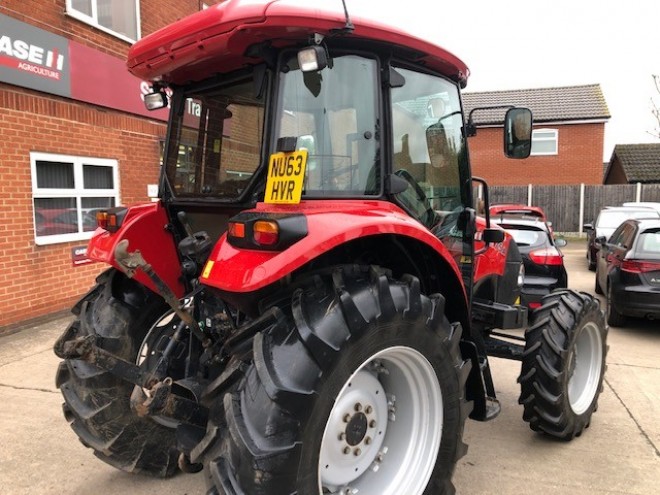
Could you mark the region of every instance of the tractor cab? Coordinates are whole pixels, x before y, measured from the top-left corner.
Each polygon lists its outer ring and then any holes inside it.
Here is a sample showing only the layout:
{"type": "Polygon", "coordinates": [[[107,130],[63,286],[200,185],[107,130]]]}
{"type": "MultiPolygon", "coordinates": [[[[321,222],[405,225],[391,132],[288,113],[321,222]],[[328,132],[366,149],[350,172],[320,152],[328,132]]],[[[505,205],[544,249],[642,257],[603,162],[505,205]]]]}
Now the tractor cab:
{"type": "MultiPolygon", "coordinates": [[[[171,103],[171,122],[165,149],[161,196],[173,219],[182,211],[193,226],[204,230],[214,242],[228,230],[228,241],[235,246],[264,251],[282,251],[305,236],[298,231],[304,227],[273,220],[272,225],[247,223],[238,214],[254,217],[256,211],[281,218],[322,209],[353,208],[359,202],[364,213],[374,204],[391,203],[385,208],[406,223],[411,217],[442,243],[455,265],[446,269],[461,271],[466,288],[472,289],[474,237],[476,231],[474,199],[460,89],[466,82],[467,67],[446,51],[411,37],[428,52],[422,64],[411,64],[412,51],[394,43],[394,33],[369,21],[369,39],[362,38],[359,27],[347,28],[347,22],[332,29],[310,22],[276,44],[272,40],[283,27],[270,20],[256,34],[257,41],[244,47],[243,64],[236,63],[236,69],[215,76],[199,69],[199,81],[179,81],[192,76],[189,66],[177,67],[176,56],[169,61],[171,72],[161,67],[154,91],[144,99],[151,109],[171,103]]],[[[530,145],[531,113],[523,108],[507,112],[504,152],[521,158],[520,146],[530,145]],[[526,123],[526,134],[513,132],[515,121],[526,123]]],[[[146,76],[153,75],[148,42],[146,48],[138,45],[132,58],[133,72],[146,76]]],[[[211,280],[209,267],[202,281],[228,289],[226,282],[211,280]]],[[[245,42],[236,32],[223,33],[230,47],[235,37],[245,42]]],[[[300,9],[290,12],[293,17],[311,15],[300,9]]],[[[185,238],[185,225],[178,228],[179,239],[185,238]]]]}

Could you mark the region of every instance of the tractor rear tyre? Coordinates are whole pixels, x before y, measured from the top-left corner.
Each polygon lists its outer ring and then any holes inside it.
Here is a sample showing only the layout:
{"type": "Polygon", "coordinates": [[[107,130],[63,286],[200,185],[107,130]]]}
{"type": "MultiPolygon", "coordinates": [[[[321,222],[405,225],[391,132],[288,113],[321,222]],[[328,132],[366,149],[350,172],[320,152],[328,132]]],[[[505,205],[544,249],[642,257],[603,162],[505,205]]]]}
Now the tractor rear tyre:
{"type": "MultiPolygon", "coordinates": [[[[134,385],[120,379],[110,373],[82,360],[66,359],[60,363],[55,381],[64,396],[63,413],[82,443],[93,450],[96,456],[110,465],[128,472],[139,472],[159,477],[168,477],[176,471],[178,455],[175,438],[175,430],[158,423],[151,419],[137,416],[130,406],[130,398],[134,385]]],[[[89,335],[96,335],[96,345],[129,362],[136,362],[139,350],[149,330],[167,310],[162,299],[114,269],[110,269],[97,277],[97,284],[72,310],[77,316],[65,333],[63,337],[74,338],[89,335]]]]}
{"type": "Polygon", "coordinates": [[[550,294],[543,299],[543,305],[532,314],[529,328],[526,333],[526,342],[520,377],[521,393],[519,401],[524,407],[523,419],[529,423],[531,429],[564,440],[569,440],[580,435],[589,424],[593,413],[597,408],[597,401],[603,387],[607,349],[606,338],[608,330],[603,313],[597,300],[590,295],[569,290],[562,290],[550,294]]]}
{"type": "Polygon", "coordinates": [[[362,495],[391,495],[454,494],[451,478],[457,461],[468,449],[462,441],[464,422],[471,408],[464,395],[470,363],[462,360],[459,345],[461,326],[449,324],[444,314],[444,297],[420,295],[419,280],[408,276],[394,282],[386,272],[374,267],[341,267],[328,274],[313,276],[297,288],[282,309],[282,319],[254,338],[251,357],[233,369],[245,369],[225,390],[209,390],[214,397],[207,435],[192,454],[204,460],[210,494],[248,494],[255,495],[354,493],[355,489],[362,495]]]}

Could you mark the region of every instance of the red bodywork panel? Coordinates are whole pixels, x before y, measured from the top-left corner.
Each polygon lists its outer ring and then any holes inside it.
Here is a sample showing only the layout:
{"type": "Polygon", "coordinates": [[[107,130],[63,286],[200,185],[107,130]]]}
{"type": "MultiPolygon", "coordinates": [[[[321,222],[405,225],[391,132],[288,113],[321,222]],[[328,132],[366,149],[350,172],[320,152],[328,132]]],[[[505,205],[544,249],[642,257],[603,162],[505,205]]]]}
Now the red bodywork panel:
{"type": "Polygon", "coordinates": [[[447,261],[459,280],[460,271],[450,252],[434,235],[394,204],[385,201],[311,200],[292,206],[277,206],[260,203],[250,212],[289,213],[303,214],[307,217],[308,235],[282,252],[262,251],[236,248],[229,244],[225,235],[215,247],[209,258],[213,268],[206,270],[201,279],[202,284],[209,285],[225,291],[245,293],[260,289],[284,277],[313,259],[335,247],[359,238],[374,235],[391,234],[410,237],[428,245],[447,261]]]}
{"type": "MultiPolygon", "coordinates": [[[[115,260],[114,252],[117,245],[121,240],[125,239],[129,241],[128,251],[132,253],[136,250],[140,250],[145,260],[152,266],[155,271],[180,299],[184,294],[185,289],[181,279],[180,263],[173,237],[165,228],[169,222],[165,209],[160,202],[151,202],[130,207],[118,232],[114,233],[98,228],[91,239],[88,246],[87,255],[90,259],[107,263],[120,269],[115,260]]],[[[156,292],[156,288],[152,282],[142,271],[138,269],[134,278],[156,292]]]]}
{"type": "MultiPolygon", "coordinates": [[[[500,276],[504,274],[506,266],[507,256],[509,245],[513,241],[511,235],[505,231],[505,235],[504,240],[500,243],[489,245],[485,251],[481,252],[486,245],[480,240],[482,231],[486,228],[486,220],[482,217],[477,217],[476,222],[477,233],[474,248],[476,253],[480,253],[475,258],[475,262],[473,278],[476,285],[481,280],[490,276],[500,276]]],[[[499,226],[491,224],[491,229],[501,229],[499,226]]]]}
{"type": "MultiPolygon", "coordinates": [[[[344,27],[345,19],[340,3],[336,3],[336,9],[332,10],[318,2],[289,4],[281,0],[274,0],[258,3],[248,0],[228,0],[187,17],[140,40],[129,49],[127,66],[133,74],[145,80],[161,79],[166,82],[178,84],[201,80],[218,73],[225,73],[262,62],[260,58],[247,56],[246,51],[250,46],[269,40],[276,47],[294,46],[306,41],[314,33],[327,35],[344,27]]],[[[351,17],[354,31],[344,35],[348,38],[366,39],[400,47],[406,50],[411,60],[425,65],[444,74],[465,86],[469,71],[465,64],[455,56],[442,48],[392,27],[368,19],[351,17]]]]}

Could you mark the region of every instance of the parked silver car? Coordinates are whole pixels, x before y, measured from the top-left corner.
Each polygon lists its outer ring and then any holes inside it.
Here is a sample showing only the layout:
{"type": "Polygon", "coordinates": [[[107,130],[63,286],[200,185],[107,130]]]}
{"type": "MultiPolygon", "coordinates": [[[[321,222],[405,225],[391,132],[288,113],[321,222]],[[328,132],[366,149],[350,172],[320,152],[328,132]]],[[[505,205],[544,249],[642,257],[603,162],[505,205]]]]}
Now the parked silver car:
{"type": "Polygon", "coordinates": [[[584,228],[587,232],[587,251],[586,255],[588,262],[589,269],[593,271],[596,269],[596,255],[600,245],[598,239],[604,237],[608,239],[620,224],[627,219],[636,218],[660,218],[660,212],[654,208],[647,206],[629,206],[613,207],[609,206],[602,209],[599,213],[595,222],[584,224],[584,228]]]}

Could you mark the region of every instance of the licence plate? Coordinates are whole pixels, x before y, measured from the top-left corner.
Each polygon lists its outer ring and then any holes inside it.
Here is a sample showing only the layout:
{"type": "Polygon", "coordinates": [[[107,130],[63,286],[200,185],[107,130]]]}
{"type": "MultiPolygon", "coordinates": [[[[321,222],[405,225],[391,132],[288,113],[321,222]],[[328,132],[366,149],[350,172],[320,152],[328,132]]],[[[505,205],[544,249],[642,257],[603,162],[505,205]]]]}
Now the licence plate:
{"type": "Polygon", "coordinates": [[[300,202],[302,193],[307,159],[308,155],[307,149],[291,152],[280,152],[270,155],[267,181],[264,202],[271,204],[297,204],[300,202]]]}

